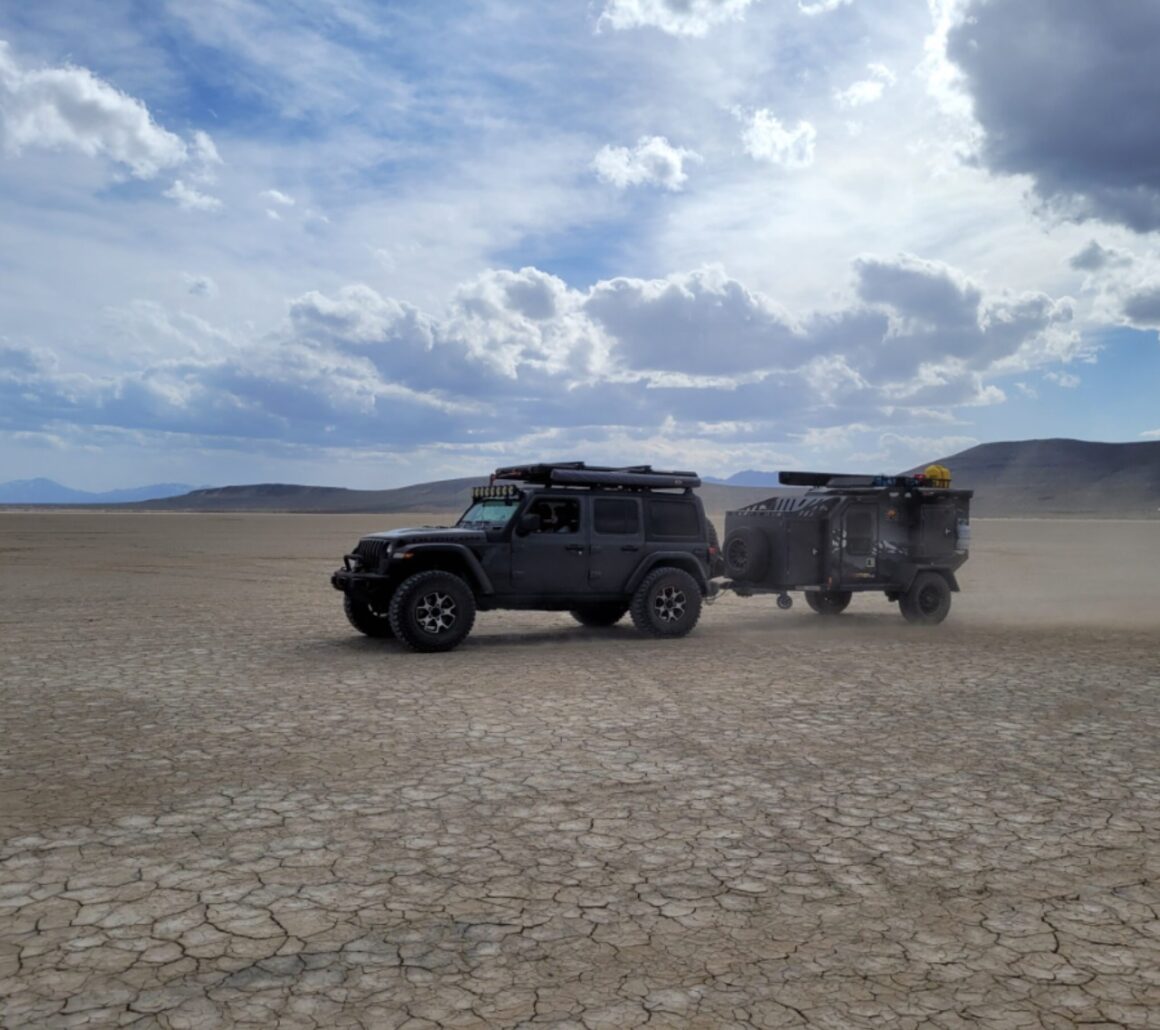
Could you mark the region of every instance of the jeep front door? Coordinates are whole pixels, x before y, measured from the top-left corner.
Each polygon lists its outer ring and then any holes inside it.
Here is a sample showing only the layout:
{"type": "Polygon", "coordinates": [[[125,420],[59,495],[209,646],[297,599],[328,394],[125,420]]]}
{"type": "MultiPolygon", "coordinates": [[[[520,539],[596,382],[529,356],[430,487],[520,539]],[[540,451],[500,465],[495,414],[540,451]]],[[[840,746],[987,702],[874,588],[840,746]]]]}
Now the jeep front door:
{"type": "Polygon", "coordinates": [[[643,556],[644,535],[641,514],[640,500],[634,497],[616,498],[591,498],[592,511],[591,558],[589,569],[589,583],[593,593],[620,595],[643,556]]]}
{"type": "Polygon", "coordinates": [[[525,513],[539,517],[539,529],[524,535],[514,534],[512,541],[512,593],[522,597],[546,597],[578,594],[582,597],[588,593],[589,535],[587,497],[539,495],[533,499],[525,513]]]}

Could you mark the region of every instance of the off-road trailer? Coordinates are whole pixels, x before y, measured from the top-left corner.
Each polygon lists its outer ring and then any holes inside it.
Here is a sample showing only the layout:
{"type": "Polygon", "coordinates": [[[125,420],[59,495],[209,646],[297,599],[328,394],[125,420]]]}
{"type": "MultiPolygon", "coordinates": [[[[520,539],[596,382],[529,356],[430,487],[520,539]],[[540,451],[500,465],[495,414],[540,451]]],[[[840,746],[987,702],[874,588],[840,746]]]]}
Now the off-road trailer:
{"type": "Polygon", "coordinates": [[[950,488],[950,473],[942,466],[931,466],[924,475],[872,476],[783,471],[778,478],[782,486],[799,488],[727,513],[722,551],[727,579],[721,586],[743,596],[764,593],[777,593],[779,608],[792,607],[791,591],[804,591],[807,603],[819,614],[834,615],[843,612],[856,592],[878,591],[900,604],[901,613],[910,623],[939,624],[949,612],[952,594],[960,589],[954,572],[968,559],[970,538],[969,507],[973,491],[950,488]]]}

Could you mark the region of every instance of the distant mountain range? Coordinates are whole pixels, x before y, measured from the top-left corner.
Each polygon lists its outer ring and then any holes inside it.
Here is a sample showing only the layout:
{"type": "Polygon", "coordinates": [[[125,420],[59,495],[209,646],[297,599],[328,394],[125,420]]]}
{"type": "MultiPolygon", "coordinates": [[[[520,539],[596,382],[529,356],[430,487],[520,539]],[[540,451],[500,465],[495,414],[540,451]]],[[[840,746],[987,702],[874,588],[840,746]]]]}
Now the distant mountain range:
{"type": "Polygon", "coordinates": [[[0,504],[65,505],[79,504],[88,505],[114,504],[144,501],[187,494],[196,488],[188,484],[169,483],[155,484],[140,487],[99,492],[91,492],[72,489],[46,478],[0,482],[0,504]]]}
{"type": "MultiPolygon", "coordinates": [[[[953,487],[974,489],[973,514],[984,517],[1072,516],[1160,518],[1160,441],[1110,444],[1061,439],[1048,439],[984,444],[936,460],[952,469],[953,487]]],[[[460,512],[468,506],[472,486],[488,482],[485,477],[445,480],[386,490],[361,490],[281,484],[263,484],[194,489],[176,483],[94,494],[70,490],[46,479],[0,484],[0,504],[73,504],[104,505],[123,503],[135,510],[221,511],[277,511],[323,513],[460,512]]],[[[723,480],[707,477],[700,493],[708,510],[720,512],[762,499],[777,485],[777,472],[746,470],[723,480]]]]}

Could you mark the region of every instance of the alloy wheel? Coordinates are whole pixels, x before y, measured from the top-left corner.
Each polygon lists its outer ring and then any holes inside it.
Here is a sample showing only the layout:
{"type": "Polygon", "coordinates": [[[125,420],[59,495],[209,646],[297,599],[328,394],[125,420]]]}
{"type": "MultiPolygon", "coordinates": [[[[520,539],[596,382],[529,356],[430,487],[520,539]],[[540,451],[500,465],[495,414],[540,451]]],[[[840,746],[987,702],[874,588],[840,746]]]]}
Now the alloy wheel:
{"type": "Polygon", "coordinates": [[[448,630],[455,624],[457,617],[457,608],[454,600],[450,595],[440,592],[432,592],[423,596],[416,605],[415,612],[416,622],[425,632],[436,635],[448,630]]]}
{"type": "Polygon", "coordinates": [[[669,586],[662,588],[654,597],[654,609],[658,618],[666,622],[677,622],[685,615],[687,600],[683,591],[676,587],[669,586]]]}

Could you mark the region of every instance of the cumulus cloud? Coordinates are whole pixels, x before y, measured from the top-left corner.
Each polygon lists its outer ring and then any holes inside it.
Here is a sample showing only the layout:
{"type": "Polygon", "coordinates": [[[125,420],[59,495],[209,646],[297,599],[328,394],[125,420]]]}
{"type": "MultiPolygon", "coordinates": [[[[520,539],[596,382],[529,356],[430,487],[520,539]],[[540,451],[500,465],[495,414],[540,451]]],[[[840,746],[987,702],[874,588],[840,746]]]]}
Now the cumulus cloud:
{"type": "Polygon", "coordinates": [[[657,279],[616,278],[580,290],[537,268],[489,270],[459,286],[444,309],[430,313],[362,284],[305,293],[290,303],[284,327],[247,339],[222,332],[187,314],[170,315],[154,304],[129,311],[115,327],[119,338],[140,338],[137,367],[103,378],[61,368],[44,354],[10,346],[0,347],[0,430],[54,432],[66,424],[326,447],[338,433],[346,446],[391,445],[454,447],[505,446],[520,438],[573,440],[655,435],[666,424],[677,438],[720,442],[797,437],[822,447],[835,426],[916,425],[950,421],[956,408],[1001,402],[997,377],[1030,368],[1052,372],[1070,356],[1051,334],[1068,332],[1068,303],[1036,294],[993,294],[952,268],[906,256],[893,259],[865,257],[854,266],[855,295],[833,310],[791,314],[773,299],[713,267],[657,279]]]}
{"type": "Polygon", "coordinates": [[[705,376],[728,376],[780,368],[794,368],[803,363],[809,352],[808,343],[787,312],[768,298],[750,290],[716,267],[657,280],[618,278],[595,284],[584,304],[584,312],[595,319],[617,343],[616,353],[626,368],[682,373],[705,376]]]}
{"type": "Polygon", "coordinates": [[[968,0],[957,23],[947,32],[946,53],[961,71],[983,136],[978,157],[985,167],[996,173],[1029,175],[1036,194],[1054,215],[1078,221],[1093,218],[1122,224],[1140,233],[1160,229],[1160,136],[1155,131],[1155,112],[1160,109],[1160,79],[1152,70],[1160,44],[1160,5],[1136,0],[1103,0],[1093,3],[1046,0],[968,0]]]}
{"type": "Polygon", "coordinates": [[[217,286],[214,280],[208,276],[185,273],[183,279],[188,293],[194,296],[205,297],[215,296],[217,292],[217,286]]]}
{"type": "Polygon", "coordinates": [[[1093,239],[1080,251],[1070,259],[1069,264],[1073,269],[1091,272],[1099,271],[1108,268],[1130,266],[1134,260],[1131,255],[1114,248],[1105,248],[1093,239]]]}
{"type": "Polygon", "coordinates": [[[873,63],[868,66],[869,77],[855,82],[845,89],[835,91],[834,95],[835,101],[839,108],[847,109],[868,105],[881,99],[887,87],[896,83],[896,76],[890,68],[880,63],[873,63]]]}
{"type": "Polygon", "coordinates": [[[1043,375],[1044,380],[1066,389],[1073,389],[1077,387],[1081,384],[1081,380],[1079,376],[1071,373],[1055,371],[1049,371],[1043,375]]]}
{"type": "Polygon", "coordinates": [[[811,16],[831,12],[843,6],[850,4],[853,0],[798,0],[799,10],[804,14],[811,16]]]}
{"type": "MultiPolygon", "coordinates": [[[[72,149],[90,156],[103,156],[128,168],[133,176],[148,180],[164,170],[183,165],[191,156],[190,147],[178,136],[155,123],[145,105],[92,74],[89,70],[73,66],[25,69],[17,61],[7,43],[0,41],[0,130],[6,150],[13,155],[31,148],[72,149]]],[[[191,145],[199,158],[218,157],[211,139],[203,133],[197,133],[191,145]]]]}
{"type": "Polygon", "coordinates": [[[593,167],[598,178],[621,189],[636,185],[651,184],[672,191],[681,191],[688,177],[684,169],[684,163],[701,161],[700,155],[691,150],[672,146],[666,138],[661,136],[643,136],[632,149],[606,145],[594,156],[593,167]]]}
{"type": "Polygon", "coordinates": [[[1145,327],[1160,328],[1160,285],[1151,285],[1130,290],[1123,298],[1122,310],[1125,317],[1137,325],[1145,327]]]}
{"type": "Polygon", "coordinates": [[[168,189],[164,191],[163,195],[177,203],[182,209],[190,211],[215,211],[221,208],[222,204],[220,199],[211,195],[204,193],[180,179],[176,179],[168,189]]]}
{"type": "Polygon", "coordinates": [[[1149,440],[1160,440],[1160,428],[1144,431],[1139,434],[1141,438],[1149,440]]]}
{"type": "Polygon", "coordinates": [[[191,149],[191,159],[204,170],[224,163],[211,137],[203,131],[198,130],[193,133],[191,149]]]}
{"type": "Polygon", "coordinates": [[[261,197],[269,202],[282,207],[290,207],[294,206],[296,202],[293,197],[283,192],[276,189],[267,189],[260,194],[261,197]]]}
{"type": "Polygon", "coordinates": [[[754,158],[791,169],[805,168],[813,163],[817,131],[811,123],[801,120],[792,128],[786,127],[769,109],[759,109],[746,119],[741,138],[744,150],[754,158]]]}
{"type": "Polygon", "coordinates": [[[855,261],[858,295],[867,303],[887,308],[891,325],[880,345],[869,349],[865,362],[876,374],[898,379],[927,376],[924,386],[979,383],[978,374],[987,370],[1015,372],[1063,361],[1091,358],[1090,347],[1072,326],[1075,308],[1070,298],[1053,298],[1037,292],[988,296],[979,284],[944,264],[904,255],[894,259],[867,257],[855,261]]]}
{"type": "Polygon", "coordinates": [[[722,23],[742,18],[747,8],[758,0],[606,0],[597,24],[598,29],[608,28],[618,30],[646,27],[655,27],[669,34],[702,37],[713,27],[722,23]]]}

